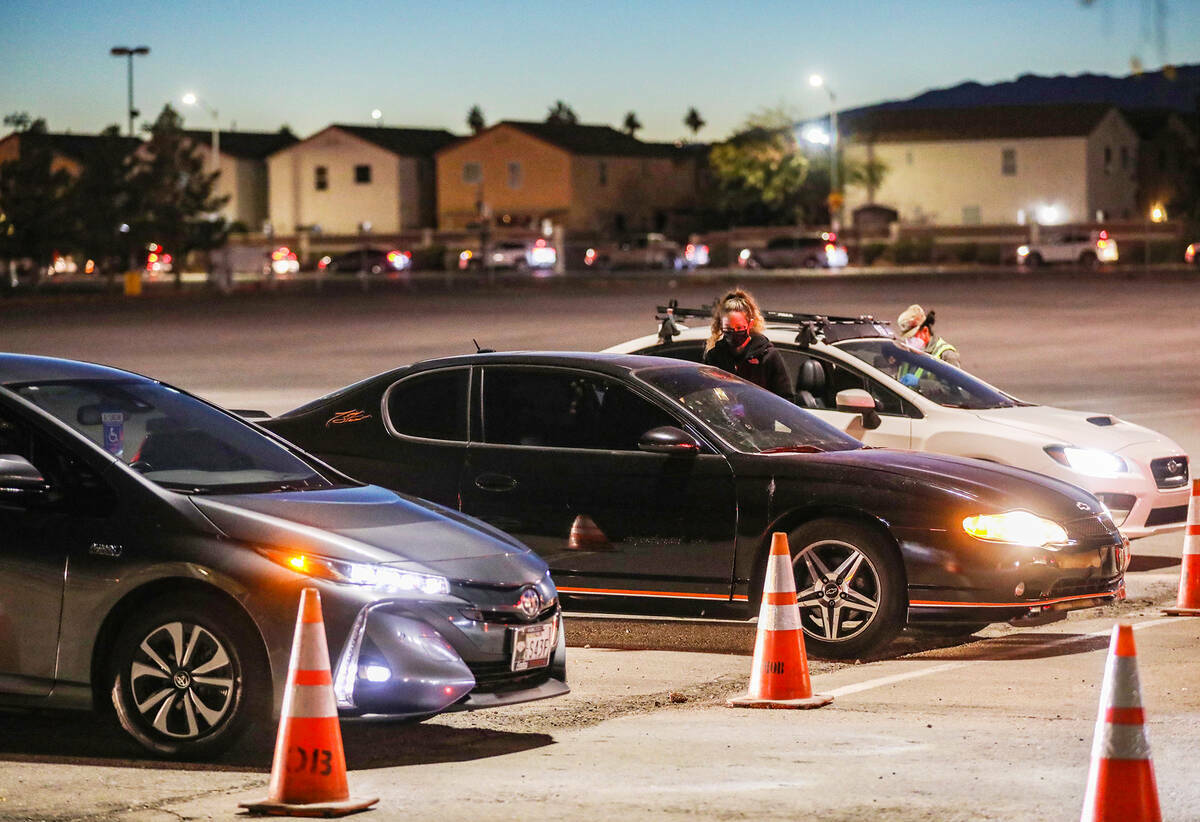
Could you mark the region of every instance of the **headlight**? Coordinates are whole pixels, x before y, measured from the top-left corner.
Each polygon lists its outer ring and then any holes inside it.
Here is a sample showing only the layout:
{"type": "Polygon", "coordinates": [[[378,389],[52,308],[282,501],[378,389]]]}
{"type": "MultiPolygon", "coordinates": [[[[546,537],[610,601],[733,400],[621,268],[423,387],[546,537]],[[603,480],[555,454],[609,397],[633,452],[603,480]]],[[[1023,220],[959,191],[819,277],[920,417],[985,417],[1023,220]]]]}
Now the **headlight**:
{"type": "Polygon", "coordinates": [[[446,577],[411,572],[383,565],[342,561],[316,555],[259,548],[260,553],[280,565],[301,574],[342,583],[366,586],[387,591],[403,591],[445,595],[450,592],[449,581],[446,577]]]}
{"type": "Polygon", "coordinates": [[[962,524],[965,532],[976,538],[987,541],[1008,543],[1031,547],[1040,547],[1068,543],[1068,534],[1059,524],[1026,511],[1017,510],[998,514],[982,514],[965,517],[962,524]]]}
{"type": "Polygon", "coordinates": [[[1128,472],[1128,466],[1122,458],[1112,453],[1098,450],[1056,445],[1045,447],[1045,452],[1056,461],[1081,474],[1096,477],[1108,477],[1128,472]]]}

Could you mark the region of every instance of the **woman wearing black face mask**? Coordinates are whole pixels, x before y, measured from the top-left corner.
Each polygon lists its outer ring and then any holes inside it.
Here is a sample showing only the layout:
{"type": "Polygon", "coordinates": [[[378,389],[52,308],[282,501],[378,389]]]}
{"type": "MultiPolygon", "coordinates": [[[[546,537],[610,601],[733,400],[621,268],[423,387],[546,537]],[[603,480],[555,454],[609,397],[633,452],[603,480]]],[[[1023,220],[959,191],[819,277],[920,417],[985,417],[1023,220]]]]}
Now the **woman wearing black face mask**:
{"type": "Polygon", "coordinates": [[[764,327],[761,314],[752,296],[744,290],[735,290],[728,293],[715,304],[711,332],[703,358],[704,362],[740,376],[789,400],[794,401],[794,390],[782,357],[762,332],[764,327]]]}

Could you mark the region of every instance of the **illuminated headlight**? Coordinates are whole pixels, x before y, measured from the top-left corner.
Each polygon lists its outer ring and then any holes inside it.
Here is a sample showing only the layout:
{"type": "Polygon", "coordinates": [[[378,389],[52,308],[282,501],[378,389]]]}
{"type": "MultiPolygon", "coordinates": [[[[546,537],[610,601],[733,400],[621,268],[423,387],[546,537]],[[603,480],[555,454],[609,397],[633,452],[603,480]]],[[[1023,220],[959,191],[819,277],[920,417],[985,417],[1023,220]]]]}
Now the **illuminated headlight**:
{"type": "Polygon", "coordinates": [[[978,539],[993,542],[999,542],[1031,547],[1041,547],[1065,544],[1069,540],[1066,531],[1057,523],[1026,511],[1017,510],[998,514],[982,514],[965,517],[962,524],[966,533],[978,539]]]}
{"type": "Polygon", "coordinates": [[[1122,458],[1112,453],[1098,450],[1055,445],[1045,447],[1045,452],[1056,461],[1083,475],[1095,477],[1109,477],[1129,472],[1128,466],[1122,458]]]}
{"type": "Polygon", "coordinates": [[[445,595],[451,591],[446,577],[412,572],[378,564],[348,562],[309,554],[294,553],[263,548],[259,551],[269,559],[298,573],[342,583],[366,586],[384,591],[424,593],[430,595],[445,595]]]}
{"type": "Polygon", "coordinates": [[[746,262],[751,256],[751,251],[747,248],[743,248],[739,253],[738,257],[740,261],[746,262]]]}
{"type": "Polygon", "coordinates": [[[1023,258],[1028,256],[1030,252],[1030,248],[1026,245],[1022,245],[1017,248],[1017,252],[1018,257],[1023,258]]]}

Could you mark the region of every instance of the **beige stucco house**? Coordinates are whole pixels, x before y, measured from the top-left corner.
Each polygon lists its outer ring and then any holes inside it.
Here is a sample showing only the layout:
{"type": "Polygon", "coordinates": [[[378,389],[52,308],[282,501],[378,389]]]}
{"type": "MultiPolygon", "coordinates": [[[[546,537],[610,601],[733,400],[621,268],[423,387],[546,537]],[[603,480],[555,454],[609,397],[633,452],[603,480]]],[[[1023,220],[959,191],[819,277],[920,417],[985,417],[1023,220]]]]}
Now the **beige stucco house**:
{"type": "MultiPolygon", "coordinates": [[[[214,188],[214,196],[230,198],[219,212],[225,219],[247,231],[256,232],[261,230],[268,218],[268,176],[267,159],[269,155],[297,142],[297,138],[288,131],[268,132],[223,131],[218,134],[220,174],[214,188]]],[[[190,130],[184,132],[203,158],[206,169],[212,170],[211,159],[212,131],[190,130]]]]}
{"type": "Polygon", "coordinates": [[[1118,109],[1106,104],[1080,104],[937,109],[884,109],[842,116],[840,130],[847,162],[881,161],[887,169],[881,185],[873,192],[860,185],[845,187],[846,214],[872,202],[898,210],[900,223],[942,225],[1086,222],[1137,217],[1139,137],[1118,109]]]}
{"type": "Polygon", "coordinates": [[[288,234],[303,228],[329,235],[357,234],[365,225],[376,234],[435,226],[436,210],[433,154],[459,138],[445,130],[344,125],[334,124],[305,139],[276,152],[268,158],[270,224],[275,233],[288,234]]]}
{"type": "Polygon", "coordinates": [[[697,208],[705,158],[704,146],[647,143],[607,126],[539,122],[503,121],[475,135],[440,150],[436,155],[439,228],[460,229],[487,221],[495,225],[533,227],[547,220],[572,231],[616,233],[672,230],[697,208]]]}

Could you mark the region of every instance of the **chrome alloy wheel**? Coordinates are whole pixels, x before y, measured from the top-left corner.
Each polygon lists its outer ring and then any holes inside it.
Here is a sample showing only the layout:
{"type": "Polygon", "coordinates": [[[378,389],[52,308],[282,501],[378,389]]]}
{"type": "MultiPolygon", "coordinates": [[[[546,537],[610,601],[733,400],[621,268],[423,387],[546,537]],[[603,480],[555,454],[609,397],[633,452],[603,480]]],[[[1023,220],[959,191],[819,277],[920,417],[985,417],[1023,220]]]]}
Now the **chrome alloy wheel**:
{"type": "Polygon", "coordinates": [[[869,557],[849,543],[835,540],[819,540],[804,547],[792,558],[802,625],[806,633],[831,642],[845,641],[857,636],[872,624],[879,610],[881,589],[878,572],[869,557]]]}
{"type": "Polygon", "coordinates": [[[132,656],[128,679],[135,707],[145,723],[163,735],[179,739],[192,739],[205,735],[221,724],[229,713],[234,701],[237,672],[227,650],[214,634],[199,625],[174,620],[155,628],[146,635],[132,656]]]}

